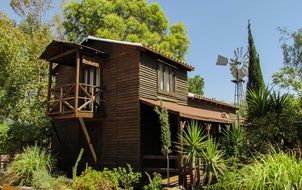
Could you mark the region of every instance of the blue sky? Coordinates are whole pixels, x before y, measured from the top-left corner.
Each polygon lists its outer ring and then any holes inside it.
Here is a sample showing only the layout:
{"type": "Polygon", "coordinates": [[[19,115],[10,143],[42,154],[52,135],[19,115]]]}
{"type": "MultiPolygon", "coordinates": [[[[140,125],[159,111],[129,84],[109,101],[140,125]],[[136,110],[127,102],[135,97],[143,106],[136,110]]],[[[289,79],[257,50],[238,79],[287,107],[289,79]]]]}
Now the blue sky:
{"type": "MultiPolygon", "coordinates": [[[[155,2],[160,5],[168,18],[170,23],[183,22],[186,26],[191,43],[189,51],[186,57],[187,62],[197,68],[189,75],[199,74],[205,79],[205,96],[229,102],[233,102],[234,96],[234,84],[231,82],[232,78],[228,67],[216,66],[215,64],[218,53],[227,57],[233,57],[233,52],[237,47],[241,47],[247,48],[247,27],[248,19],[251,20],[253,36],[257,50],[260,55],[261,65],[264,77],[266,83],[270,84],[272,74],[277,71],[282,65],[283,58],[279,41],[280,35],[277,27],[286,27],[293,32],[301,27],[302,13],[301,14],[302,0],[296,0],[280,1],[272,0],[254,0],[252,1],[244,0],[156,0],[149,0],[149,2],[155,2]]],[[[0,11],[4,11],[14,18],[13,13],[9,6],[9,0],[0,1],[0,11]]],[[[54,12],[58,10],[60,0],[54,0],[54,12]]]]}

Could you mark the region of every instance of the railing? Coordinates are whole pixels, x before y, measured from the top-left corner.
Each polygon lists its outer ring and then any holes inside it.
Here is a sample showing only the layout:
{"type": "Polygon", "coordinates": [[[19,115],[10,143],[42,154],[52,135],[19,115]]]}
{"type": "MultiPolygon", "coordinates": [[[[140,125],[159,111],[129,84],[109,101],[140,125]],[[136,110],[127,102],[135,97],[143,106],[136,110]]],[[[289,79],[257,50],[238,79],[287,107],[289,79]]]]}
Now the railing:
{"type": "Polygon", "coordinates": [[[50,89],[50,97],[48,103],[48,115],[55,115],[74,114],[78,112],[92,113],[97,112],[101,110],[101,101],[102,103],[101,97],[103,92],[101,88],[94,85],[85,84],[80,82],[77,89],[75,83],[72,84],[68,84],[50,89]],[[78,93],[75,92],[78,88],[78,93]],[[78,95],[76,98],[76,93],[78,95]]]}

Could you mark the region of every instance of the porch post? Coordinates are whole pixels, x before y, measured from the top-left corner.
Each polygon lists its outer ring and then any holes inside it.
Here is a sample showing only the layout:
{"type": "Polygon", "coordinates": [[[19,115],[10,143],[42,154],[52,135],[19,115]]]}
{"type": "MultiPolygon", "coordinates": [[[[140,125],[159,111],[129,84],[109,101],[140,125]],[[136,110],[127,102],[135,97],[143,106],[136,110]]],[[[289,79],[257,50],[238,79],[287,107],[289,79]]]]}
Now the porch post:
{"type": "MultiPolygon", "coordinates": [[[[179,185],[183,185],[184,183],[184,179],[187,177],[183,175],[185,174],[185,168],[183,164],[183,139],[181,138],[179,138],[178,141],[180,148],[178,160],[178,172],[179,170],[178,175],[179,173],[178,177],[178,181],[179,185]]],[[[181,137],[183,136],[184,123],[185,122],[181,121],[180,115],[179,114],[177,118],[178,120],[178,132],[181,137]]]]}
{"type": "Polygon", "coordinates": [[[53,64],[51,61],[49,64],[49,69],[48,80],[48,84],[47,99],[47,113],[49,112],[50,106],[51,89],[52,87],[52,81],[53,69],[52,71],[53,64]]]}
{"type": "Polygon", "coordinates": [[[80,78],[79,80],[80,74],[80,53],[78,49],[76,52],[76,69],[75,73],[76,77],[75,92],[75,116],[77,116],[78,103],[79,91],[79,82],[80,78]]]}

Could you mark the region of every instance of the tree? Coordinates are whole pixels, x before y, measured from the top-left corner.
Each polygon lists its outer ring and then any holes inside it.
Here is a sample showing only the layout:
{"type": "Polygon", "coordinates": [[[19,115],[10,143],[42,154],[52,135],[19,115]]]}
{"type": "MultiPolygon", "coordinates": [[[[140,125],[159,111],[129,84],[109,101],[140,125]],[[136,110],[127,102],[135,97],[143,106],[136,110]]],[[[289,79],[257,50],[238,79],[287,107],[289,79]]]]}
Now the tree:
{"type": "Polygon", "coordinates": [[[265,87],[265,86],[261,69],[260,64],[259,54],[258,54],[256,49],[255,47],[254,40],[252,34],[251,28],[250,21],[248,21],[248,45],[249,57],[248,76],[247,89],[253,90],[253,89],[257,90],[264,89],[265,87]]]}
{"type": "MultiPolygon", "coordinates": [[[[37,142],[43,142],[47,134],[46,127],[48,120],[45,115],[46,105],[48,70],[47,65],[39,57],[45,47],[51,41],[51,32],[48,23],[38,22],[32,22],[31,15],[41,15],[45,9],[41,12],[41,7],[35,9],[36,4],[26,4],[30,1],[23,1],[10,1],[17,14],[28,16],[23,19],[19,24],[16,24],[2,12],[0,15],[0,63],[0,98],[0,139],[1,147],[5,147],[2,151],[9,153],[13,153],[16,151],[21,150],[23,146],[37,142]]],[[[34,0],[29,2],[35,2],[34,0]]]]}
{"type": "Polygon", "coordinates": [[[169,173],[169,155],[171,152],[171,134],[169,120],[169,115],[167,109],[162,106],[162,102],[159,109],[157,106],[154,110],[158,114],[160,123],[161,125],[161,136],[162,146],[161,151],[164,156],[166,156],[167,160],[167,171],[168,185],[170,184],[169,173]]]}
{"type": "Polygon", "coordinates": [[[196,75],[193,77],[188,79],[188,91],[195,94],[199,95],[203,95],[204,93],[204,80],[200,75],[196,75]]]}
{"type": "Polygon", "coordinates": [[[294,90],[295,92],[301,96],[302,88],[302,50],[301,52],[302,44],[302,29],[297,30],[299,31],[294,32],[290,32],[286,29],[285,28],[283,29],[279,28],[280,31],[282,36],[281,36],[280,40],[282,44],[281,47],[283,51],[283,66],[280,70],[280,71],[273,74],[273,83],[278,85],[282,88],[286,88],[294,90]]]}
{"type": "Polygon", "coordinates": [[[80,41],[85,37],[89,35],[117,40],[123,40],[133,42],[139,42],[146,45],[150,45],[168,54],[175,56],[176,58],[183,59],[188,50],[189,42],[186,32],[185,26],[181,23],[179,23],[169,26],[168,21],[158,4],[155,3],[149,4],[144,0],[118,0],[114,1],[106,0],[83,0],[79,2],[71,2],[65,7],[64,14],[65,19],[64,24],[68,39],[72,41],[80,41]]]}

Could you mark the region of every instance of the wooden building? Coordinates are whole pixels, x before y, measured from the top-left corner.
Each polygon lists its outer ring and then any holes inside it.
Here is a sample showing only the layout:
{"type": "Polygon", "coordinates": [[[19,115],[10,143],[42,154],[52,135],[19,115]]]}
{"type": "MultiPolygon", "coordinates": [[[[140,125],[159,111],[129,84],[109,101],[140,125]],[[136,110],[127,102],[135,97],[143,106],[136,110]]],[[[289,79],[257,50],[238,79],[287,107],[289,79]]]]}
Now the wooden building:
{"type": "MultiPolygon", "coordinates": [[[[53,118],[54,140],[54,147],[58,155],[60,167],[68,172],[74,163],[81,147],[85,148],[84,156],[82,160],[82,167],[86,162],[97,167],[111,167],[122,166],[128,163],[139,170],[159,170],[164,167],[164,160],[160,152],[160,130],[158,117],[154,111],[154,106],[159,106],[161,102],[169,111],[172,136],[172,141],[177,141],[177,134],[183,126],[183,122],[189,119],[195,119],[208,124],[208,132],[219,136],[221,129],[233,122],[237,107],[224,103],[190,94],[188,96],[187,79],[187,72],[193,70],[192,66],[171,57],[143,44],[97,38],[89,36],[80,44],[65,42],[53,41],[42,54],[41,58],[49,61],[49,82],[48,107],[47,114],[53,118]]],[[[171,172],[178,170],[181,164],[178,153],[172,152],[171,172]]]]}

